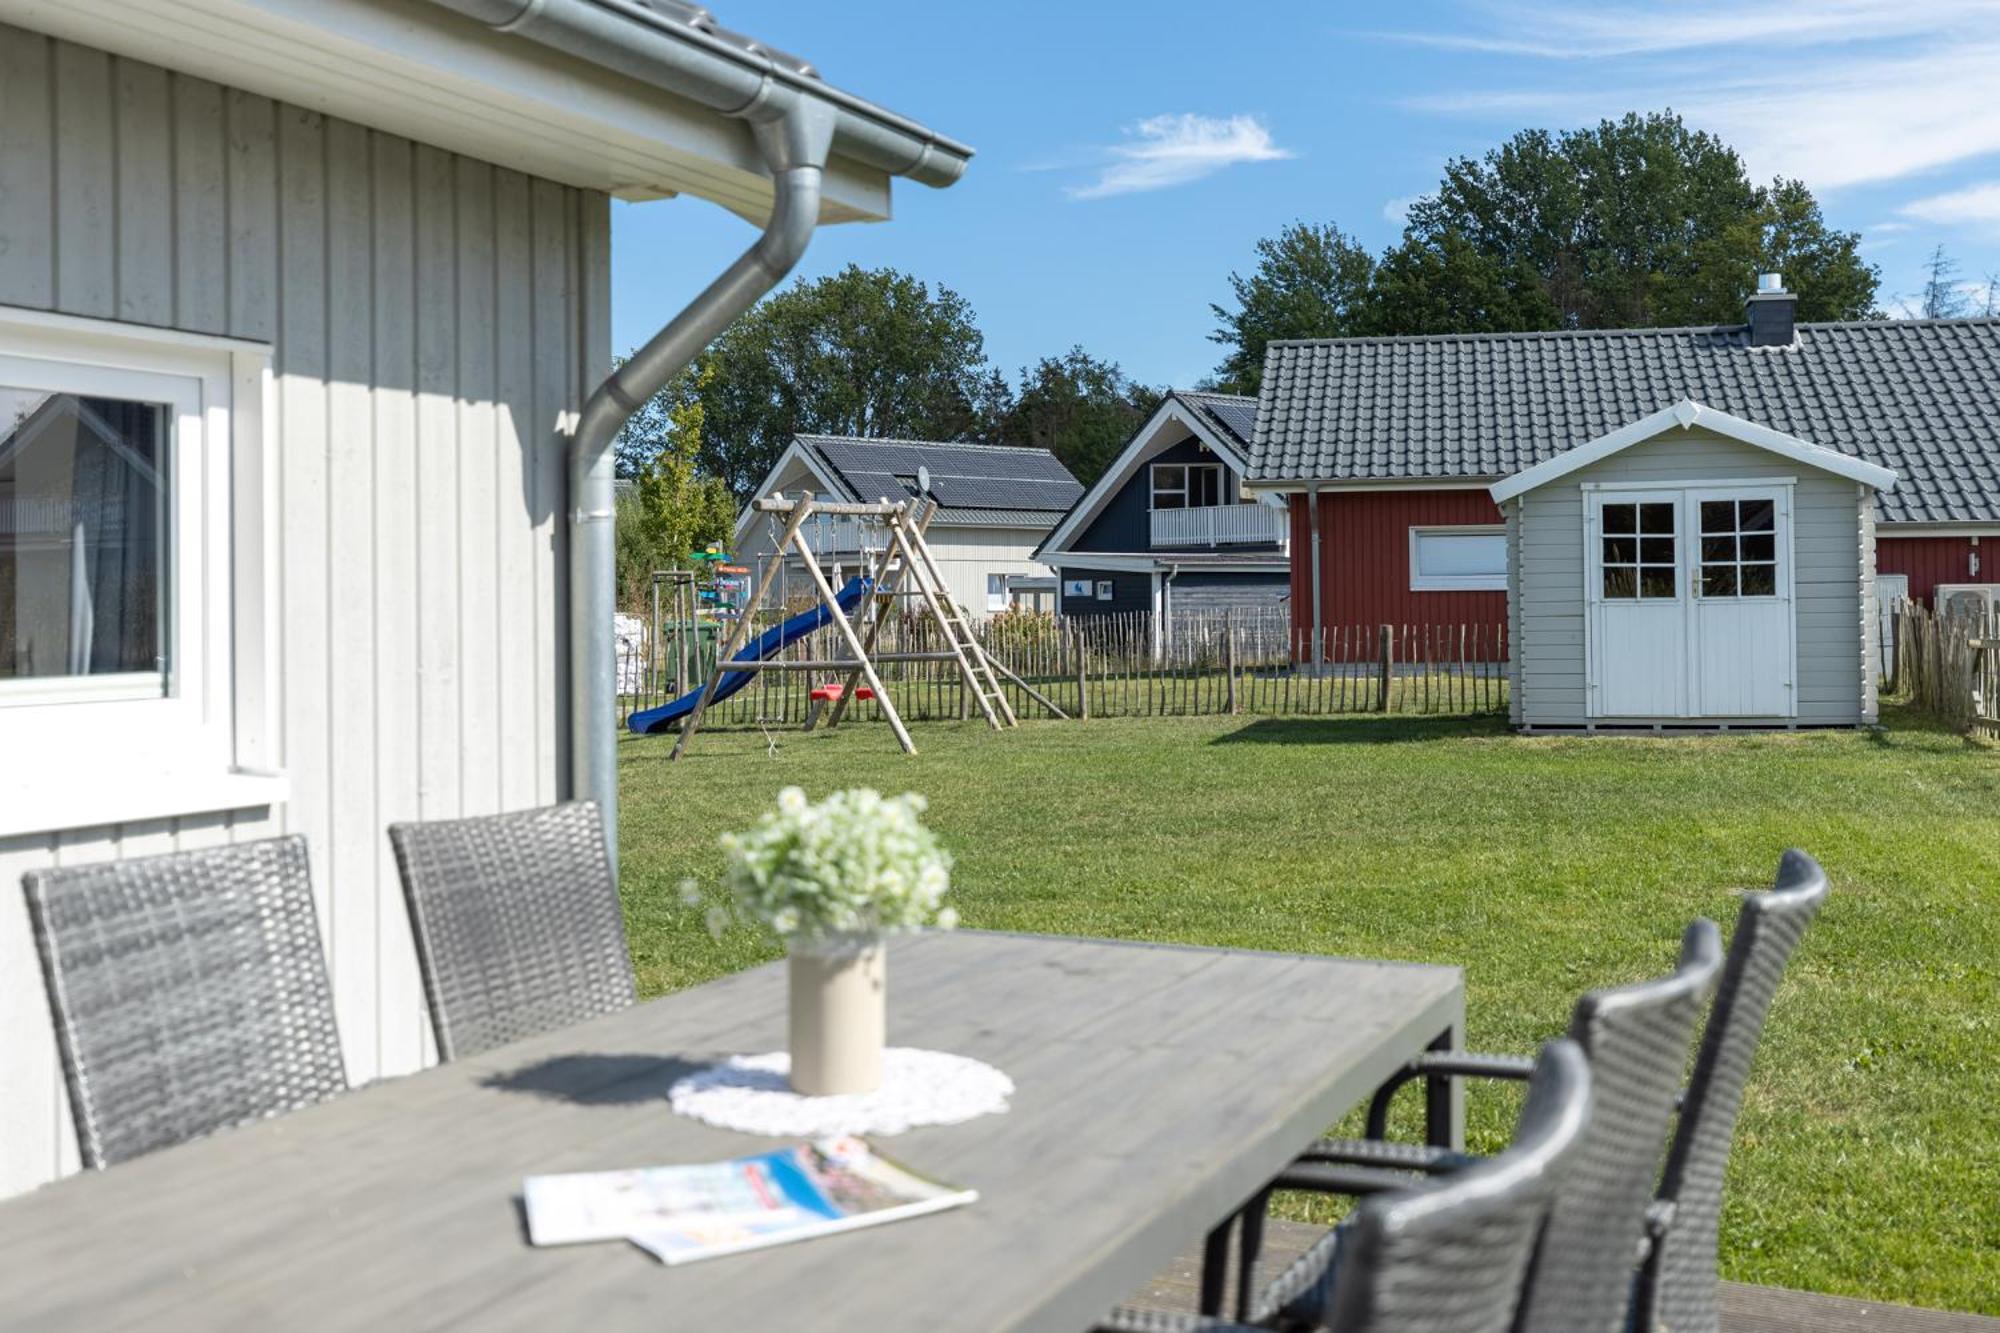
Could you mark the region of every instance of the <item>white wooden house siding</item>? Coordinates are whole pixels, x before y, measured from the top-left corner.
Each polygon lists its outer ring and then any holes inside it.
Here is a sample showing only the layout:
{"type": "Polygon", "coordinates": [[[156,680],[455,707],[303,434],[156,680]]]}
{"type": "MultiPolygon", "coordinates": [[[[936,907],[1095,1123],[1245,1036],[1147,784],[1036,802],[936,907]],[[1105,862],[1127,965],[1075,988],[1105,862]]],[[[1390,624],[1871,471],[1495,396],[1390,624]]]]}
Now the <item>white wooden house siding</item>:
{"type": "MultiPolygon", "coordinates": [[[[1685,431],[1675,428],[1509,501],[1510,635],[1513,648],[1512,720],[1532,726],[1581,727],[1591,722],[1586,705],[1585,503],[1581,485],[1680,480],[1706,482],[1794,477],[1791,520],[1796,628],[1797,724],[1852,725],[1875,719],[1875,705],[1870,637],[1863,629],[1871,597],[1873,492],[1856,483],[1698,427],[1685,431]]],[[[1683,724],[1700,719],[1660,719],[1683,724]]]]}
{"type": "Polygon", "coordinates": [[[300,830],[310,838],[312,872],[350,1074],[356,1082],[415,1069],[431,1057],[427,1019],[385,829],[391,821],[481,813],[557,800],[566,781],[561,589],[563,464],[558,427],[609,364],[607,199],[161,69],[0,25],[0,304],[273,342],[276,395],[266,434],[277,466],[282,752],[293,798],[279,808],[0,839],[0,1196],[75,1170],[77,1157],[18,880],[24,871],[300,830]]]}

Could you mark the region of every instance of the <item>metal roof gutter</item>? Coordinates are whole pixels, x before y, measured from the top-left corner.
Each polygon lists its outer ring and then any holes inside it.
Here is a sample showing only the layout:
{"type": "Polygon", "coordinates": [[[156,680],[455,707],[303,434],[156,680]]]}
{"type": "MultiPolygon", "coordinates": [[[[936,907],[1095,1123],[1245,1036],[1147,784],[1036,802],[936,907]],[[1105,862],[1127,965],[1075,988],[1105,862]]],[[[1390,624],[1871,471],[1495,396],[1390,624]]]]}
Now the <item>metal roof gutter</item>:
{"type": "Polygon", "coordinates": [[[834,113],[831,153],[928,186],[944,188],[960,179],[974,150],[924,126],[824,83],[812,66],[716,26],[705,9],[669,0],[433,0],[434,4],[696,102],[727,116],[755,120],[763,109],[805,97],[824,103],[834,113]]]}
{"type": "Polygon", "coordinates": [[[751,248],[594,390],[581,409],[569,447],[569,610],[571,795],[599,804],[614,875],[617,865],[614,440],[629,418],[731,323],[783,279],[802,255],[817,225],[825,166],[832,151],[927,184],[945,186],[960,176],[971,151],[825,85],[805,66],[785,63],[754,43],[734,45],[707,21],[705,11],[653,0],[681,17],[677,21],[629,0],[431,0],[444,8],[688,97],[728,117],[746,121],[774,180],[774,206],[765,230],[751,248]]]}

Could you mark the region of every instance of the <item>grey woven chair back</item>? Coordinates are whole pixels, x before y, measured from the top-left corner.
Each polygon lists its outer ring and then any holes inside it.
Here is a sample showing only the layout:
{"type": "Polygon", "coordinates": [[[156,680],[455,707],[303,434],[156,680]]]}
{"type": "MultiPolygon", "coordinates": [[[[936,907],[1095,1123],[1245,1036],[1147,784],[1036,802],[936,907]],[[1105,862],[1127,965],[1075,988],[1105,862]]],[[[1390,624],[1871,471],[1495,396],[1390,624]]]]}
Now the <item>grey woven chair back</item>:
{"type": "Polygon", "coordinates": [[[1677,1333],[1713,1333],[1720,1326],[1717,1248],[1723,1181],[1744,1088],[1771,1003],[1793,951],[1828,897],[1829,884],[1819,865],[1805,853],[1793,849],[1783,854],[1773,890],[1745,897],[1714,1004],[1706,1026],[1663,1177],[1661,1196],[1674,1202],[1676,1210],[1655,1263],[1659,1323],[1677,1333]]]}
{"type": "Polygon", "coordinates": [[[1592,1081],[1587,1059],[1576,1042],[1561,1038],[1542,1047],[1512,1144],[1500,1154],[1411,1191],[1373,1196],[1361,1204],[1343,1227],[1328,1305],[1328,1326],[1344,1333],[1503,1333],[1512,1323],[1532,1248],[1554,1194],[1574,1158],[1588,1124],[1592,1081]]]}
{"type": "Polygon", "coordinates": [[[1677,970],[1664,977],[1584,995],[1573,1012],[1570,1034],[1588,1054],[1592,1075],[1593,1113],[1574,1161],[1556,1195],[1533,1259],[1517,1327],[1525,1333],[1616,1333],[1626,1327],[1634,1268],[1665,1148],[1675,1100],[1686,1070],[1696,1022],[1714,990],[1722,959],[1721,937],[1713,922],[1698,919],[1685,930],[1677,970]]]}
{"type": "Polygon", "coordinates": [[[394,825],[388,830],[399,866],[441,1059],[460,1058],[631,1005],[635,998],[635,983],[598,807],[591,801],[492,816],[394,825]]]}
{"type": "Polygon", "coordinates": [[[215,1131],[325,1100],[347,1087],[311,890],[305,839],[291,836],[185,853],[26,873],[24,883],[31,924],[44,970],[83,1163],[100,1168],[215,1131]]]}

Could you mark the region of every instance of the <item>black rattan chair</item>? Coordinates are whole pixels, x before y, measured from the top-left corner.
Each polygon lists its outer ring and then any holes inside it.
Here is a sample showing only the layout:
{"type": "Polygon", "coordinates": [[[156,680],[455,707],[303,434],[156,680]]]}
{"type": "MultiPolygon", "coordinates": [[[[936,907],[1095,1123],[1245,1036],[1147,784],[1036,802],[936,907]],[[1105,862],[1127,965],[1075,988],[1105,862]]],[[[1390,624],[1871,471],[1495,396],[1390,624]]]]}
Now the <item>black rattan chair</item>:
{"type": "Polygon", "coordinates": [[[1719,1326],[1718,1234],[1724,1176],[1745,1085],[1771,1003],[1793,951],[1831,891],[1822,867],[1802,851],[1785,852],[1772,891],[1747,896],[1741,908],[1717,995],[1682,1104],[1676,1134],[1668,1155],[1659,1198],[1651,1216],[1651,1243],[1642,1270],[1637,1306],[1639,1327],[1669,1329],[1676,1333],[1715,1333],[1719,1326]]]}
{"type": "MultiPolygon", "coordinates": [[[[1435,1179],[1396,1177],[1393,1188],[1372,1191],[1349,1218],[1294,1262],[1263,1294],[1250,1314],[1250,1327],[1292,1329],[1328,1328],[1334,1333],[1503,1333],[1511,1327],[1530,1256],[1551,1200],[1574,1163],[1589,1122],[1592,1097],[1588,1062],[1575,1042],[1560,1038],[1544,1047],[1535,1067],[1513,1142],[1506,1151],[1435,1179]]],[[[1120,1310],[1102,1327],[1115,1333],[1192,1333],[1245,1327],[1212,1318],[1120,1310]]],[[[1306,1164],[1280,1177],[1279,1188],[1351,1193],[1320,1166],[1306,1164]]]]}
{"type": "MultiPolygon", "coordinates": [[[[1723,957],[1718,930],[1705,919],[1686,928],[1677,970],[1661,978],[1585,994],[1574,1008],[1568,1033],[1591,1059],[1595,1108],[1583,1145],[1554,1202],[1530,1271],[1517,1327],[1523,1333],[1600,1333],[1625,1327],[1632,1296],[1633,1268],[1646,1231],[1647,1217],[1696,1023],[1714,988],[1723,957]]],[[[1304,1154],[1303,1161],[1348,1164],[1371,1170],[1453,1171],[1472,1159],[1442,1150],[1371,1140],[1324,1140],[1304,1154]]],[[[1533,1067],[1526,1060],[1446,1053],[1425,1056],[1379,1091],[1370,1111],[1371,1127],[1379,1134],[1395,1089],[1414,1078],[1444,1074],[1524,1078],[1533,1067]]],[[[1257,1222],[1246,1218],[1245,1247],[1253,1245],[1257,1222]]]]}
{"type": "Polygon", "coordinates": [[[316,1103],[345,1090],[347,1084],[311,892],[305,839],[291,836],[185,853],[26,873],[24,883],[31,925],[40,952],[83,1163],[100,1168],[215,1131],[316,1103]]]}
{"type": "Polygon", "coordinates": [[[389,834],[398,862],[440,1055],[450,1061],[629,1006],[636,993],[619,900],[596,803],[576,802],[507,814],[391,826],[389,834]]]}

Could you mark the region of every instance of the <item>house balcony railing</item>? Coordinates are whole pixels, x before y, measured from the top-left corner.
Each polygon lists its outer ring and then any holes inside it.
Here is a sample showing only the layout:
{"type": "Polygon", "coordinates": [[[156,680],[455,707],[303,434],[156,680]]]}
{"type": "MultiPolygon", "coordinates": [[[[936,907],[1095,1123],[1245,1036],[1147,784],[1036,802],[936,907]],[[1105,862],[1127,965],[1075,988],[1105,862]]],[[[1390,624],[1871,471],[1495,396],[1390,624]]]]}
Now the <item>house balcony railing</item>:
{"type": "Polygon", "coordinates": [[[1151,543],[1153,547],[1210,547],[1253,544],[1285,544],[1288,536],[1288,516],[1286,511],[1259,503],[1250,503],[1175,509],[1156,509],[1151,512],[1151,543]]]}

